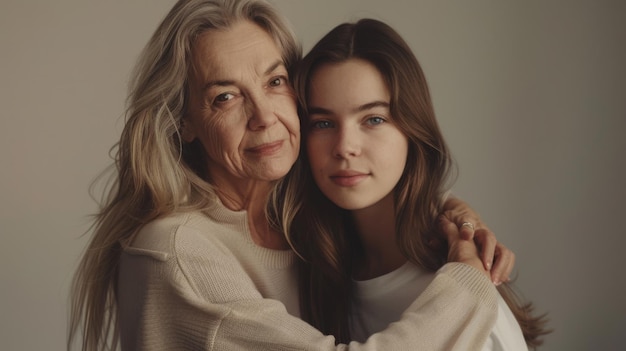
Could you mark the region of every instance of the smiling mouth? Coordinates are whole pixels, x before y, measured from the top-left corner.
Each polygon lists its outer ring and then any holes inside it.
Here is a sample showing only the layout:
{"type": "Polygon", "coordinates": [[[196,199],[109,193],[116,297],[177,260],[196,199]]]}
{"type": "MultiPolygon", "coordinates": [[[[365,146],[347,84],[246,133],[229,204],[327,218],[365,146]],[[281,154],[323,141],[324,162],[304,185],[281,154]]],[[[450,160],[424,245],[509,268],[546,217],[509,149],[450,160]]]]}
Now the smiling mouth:
{"type": "Polygon", "coordinates": [[[246,152],[261,156],[271,155],[279,151],[282,147],[284,142],[283,140],[267,143],[261,145],[246,149],[246,152]]]}

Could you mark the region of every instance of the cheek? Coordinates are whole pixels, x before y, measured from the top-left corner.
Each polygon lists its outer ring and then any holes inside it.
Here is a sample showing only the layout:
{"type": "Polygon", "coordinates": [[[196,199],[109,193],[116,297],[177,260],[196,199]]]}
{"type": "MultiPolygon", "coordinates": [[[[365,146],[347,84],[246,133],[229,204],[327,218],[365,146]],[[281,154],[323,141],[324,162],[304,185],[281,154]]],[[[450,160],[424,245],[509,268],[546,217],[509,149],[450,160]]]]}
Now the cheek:
{"type": "Polygon", "coordinates": [[[245,131],[245,126],[242,127],[234,124],[229,124],[223,123],[223,119],[218,122],[208,123],[204,124],[204,132],[201,140],[209,156],[213,158],[219,158],[223,155],[227,154],[231,155],[237,152],[245,131]]]}
{"type": "Polygon", "coordinates": [[[273,96],[273,102],[274,108],[277,113],[280,117],[283,123],[292,134],[300,135],[300,126],[299,119],[297,113],[296,102],[294,97],[290,95],[284,94],[273,96]]]}
{"type": "Polygon", "coordinates": [[[396,147],[393,154],[394,156],[393,158],[396,169],[398,179],[402,175],[406,166],[407,159],[408,155],[408,142],[403,143],[399,143],[398,147],[396,147]]]}
{"type": "Polygon", "coordinates": [[[408,141],[404,140],[402,135],[383,143],[384,147],[380,147],[375,149],[377,153],[377,158],[382,161],[383,169],[387,169],[389,172],[402,173],[404,169],[408,155],[408,141]]]}

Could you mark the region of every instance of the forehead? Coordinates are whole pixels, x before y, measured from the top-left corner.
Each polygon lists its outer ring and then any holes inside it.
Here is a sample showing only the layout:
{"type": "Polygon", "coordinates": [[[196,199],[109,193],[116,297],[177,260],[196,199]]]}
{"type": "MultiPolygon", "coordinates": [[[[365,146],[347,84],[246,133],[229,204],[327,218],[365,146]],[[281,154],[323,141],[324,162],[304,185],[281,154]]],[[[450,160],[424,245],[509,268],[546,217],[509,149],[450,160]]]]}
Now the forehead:
{"type": "Polygon", "coordinates": [[[353,58],[349,60],[337,63],[327,63],[323,64],[316,69],[311,76],[308,100],[311,105],[330,103],[335,103],[343,105],[350,104],[366,103],[374,100],[389,101],[390,97],[390,93],[387,84],[382,75],[376,66],[366,60],[353,58]]]}
{"type": "Polygon", "coordinates": [[[208,30],[199,35],[192,48],[192,71],[201,79],[231,79],[231,75],[255,73],[259,74],[270,65],[278,60],[282,61],[281,52],[271,35],[259,26],[249,21],[241,20],[224,29],[214,29],[208,30]]]}

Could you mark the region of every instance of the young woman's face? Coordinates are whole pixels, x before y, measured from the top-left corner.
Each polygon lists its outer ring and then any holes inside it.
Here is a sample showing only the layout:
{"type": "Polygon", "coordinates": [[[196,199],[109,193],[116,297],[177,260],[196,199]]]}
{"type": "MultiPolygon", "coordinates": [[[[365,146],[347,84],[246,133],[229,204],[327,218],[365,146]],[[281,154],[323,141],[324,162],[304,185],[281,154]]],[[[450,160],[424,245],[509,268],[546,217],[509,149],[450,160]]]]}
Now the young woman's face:
{"type": "Polygon", "coordinates": [[[221,183],[248,179],[270,181],[283,177],[293,165],[299,152],[300,135],[295,96],[288,80],[287,71],[279,49],[269,34],[255,24],[242,20],[226,30],[210,30],[200,35],[193,46],[192,67],[190,72],[188,113],[184,121],[183,136],[186,141],[199,139],[207,153],[211,179],[221,183]]]}
{"type": "Polygon", "coordinates": [[[342,208],[350,210],[358,210],[374,205],[390,194],[402,175],[406,162],[408,150],[408,140],[394,124],[389,108],[390,92],[380,73],[375,66],[366,61],[358,59],[351,59],[341,63],[326,64],[318,68],[312,76],[308,99],[309,113],[305,127],[307,135],[306,147],[314,179],[321,190],[329,199],[342,208]]]}

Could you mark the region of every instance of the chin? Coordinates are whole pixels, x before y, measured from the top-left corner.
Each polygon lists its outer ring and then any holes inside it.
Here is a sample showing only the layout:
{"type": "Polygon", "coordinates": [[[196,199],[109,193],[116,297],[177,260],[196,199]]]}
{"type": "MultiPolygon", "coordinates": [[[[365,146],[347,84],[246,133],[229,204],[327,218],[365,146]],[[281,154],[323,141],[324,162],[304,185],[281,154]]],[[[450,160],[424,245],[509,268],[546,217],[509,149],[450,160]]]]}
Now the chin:
{"type": "Polygon", "coordinates": [[[277,181],[283,178],[284,178],[291,168],[291,165],[283,167],[279,167],[272,169],[267,169],[262,176],[261,174],[259,178],[268,181],[277,181]]]}
{"type": "Polygon", "coordinates": [[[334,204],[343,209],[351,211],[358,210],[362,209],[369,206],[364,204],[357,201],[352,201],[344,199],[346,198],[341,199],[337,199],[329,198],[334,204]]]}
{"type": "Polygon", "coordinates": [[[264,180],[269,181],[274,181],[282,179],[290,170],[295,162],[295,160],[291,157],[282,157],[279,159],[274,159],[269,161],[262,165],[257,166],[258,171],[255,178],[264,180]]]}

